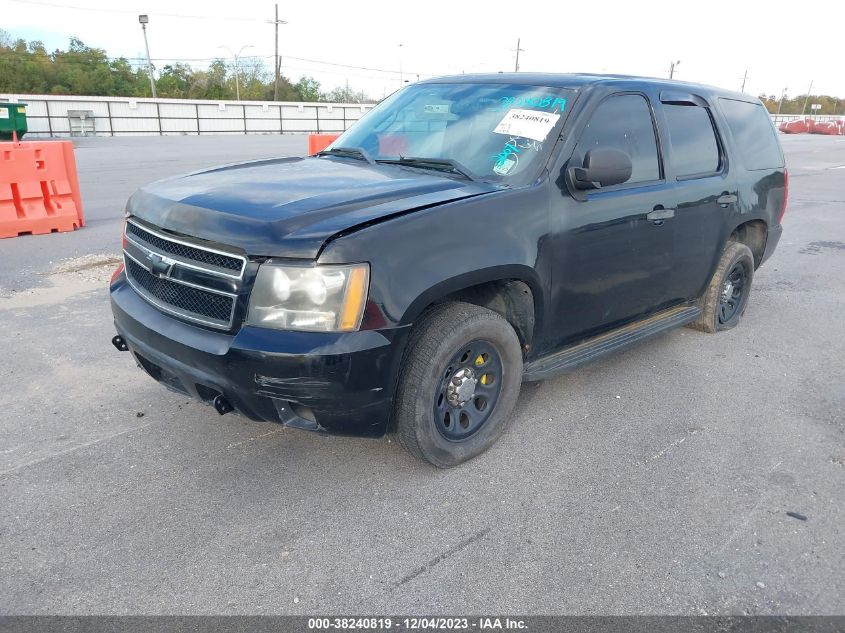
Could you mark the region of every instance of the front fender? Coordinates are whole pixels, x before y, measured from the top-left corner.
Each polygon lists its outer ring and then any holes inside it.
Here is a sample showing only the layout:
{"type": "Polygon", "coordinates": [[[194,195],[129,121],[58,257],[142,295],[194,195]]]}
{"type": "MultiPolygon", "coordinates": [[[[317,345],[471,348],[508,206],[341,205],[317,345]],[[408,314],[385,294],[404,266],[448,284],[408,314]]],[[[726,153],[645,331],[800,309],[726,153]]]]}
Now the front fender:
{"type": "Polygon", "coordinates": [[[369,262],[371,267],[370,302],[381,310],[385,327],[397,327],[410,325],[427,306],[448,295],[471,286],[495,280],[516,279],[527,283],[535,296],[535,316],[540,326],[547,308],[544,299],[550,285],[551,261],[546,245],[549,231],[548,179],[530,186],[448,203],[388,220],[339,237],[328,244],[321,255],[320,263],[369,262]]]}
{"type": "Polygon", "coordinates": [[[544,310],[542,284],[536,271],[532,268],[522,265],[503,265],[467,272],[441,281],[419,295],[407,308],[400,321],[401,325],[412,324],[422,313],[426,308],[446,297],[471,287],[491,282],[506,280],[514,280],[521,281],[528,285],[533,295],[535,314],[542,314],[544,310]]]}

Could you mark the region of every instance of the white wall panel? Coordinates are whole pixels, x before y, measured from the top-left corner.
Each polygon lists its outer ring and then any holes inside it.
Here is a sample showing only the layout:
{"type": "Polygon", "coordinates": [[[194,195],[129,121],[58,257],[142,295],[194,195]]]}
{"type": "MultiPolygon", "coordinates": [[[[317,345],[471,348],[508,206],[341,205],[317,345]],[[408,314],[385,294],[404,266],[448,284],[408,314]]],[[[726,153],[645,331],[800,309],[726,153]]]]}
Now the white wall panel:
{"type": "Polygon", "coordinates": [[[96,136],[178,134],[308,133],[323,132],[341,132],[373,106],[346,104],[237,101],[214,101],[112,97],[86,97],[43,95],[22,95],[0,94],[0,101],[19,101],[27,104],[28,122],[31,137],[69,136],[68,110],[92,111],[96,136]]]}

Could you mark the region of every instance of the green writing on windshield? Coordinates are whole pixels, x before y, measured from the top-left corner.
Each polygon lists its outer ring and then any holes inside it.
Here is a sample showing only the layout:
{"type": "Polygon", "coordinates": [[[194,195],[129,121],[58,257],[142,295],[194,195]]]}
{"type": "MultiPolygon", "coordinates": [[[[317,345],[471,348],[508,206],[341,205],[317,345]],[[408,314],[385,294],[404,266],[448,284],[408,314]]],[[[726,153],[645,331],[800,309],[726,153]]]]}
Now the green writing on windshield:
{"type": "Polygon", "coordinates": [[[558,108],[561,113],[564,109],[567,99],[546,94],[532,95],[503,96],[498,99],[498,110],[503,110],[515,107],[530,107],[554,110],[558,108]]]}

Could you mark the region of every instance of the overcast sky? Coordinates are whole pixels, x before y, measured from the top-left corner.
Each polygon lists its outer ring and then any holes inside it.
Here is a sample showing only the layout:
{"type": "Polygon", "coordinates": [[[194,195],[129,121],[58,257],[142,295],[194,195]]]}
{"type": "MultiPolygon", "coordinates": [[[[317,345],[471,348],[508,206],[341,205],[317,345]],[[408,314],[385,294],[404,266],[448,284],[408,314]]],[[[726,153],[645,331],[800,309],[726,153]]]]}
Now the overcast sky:
{"type": "MultiPolygon", "coordinates": [[[[400,0],[288,0],[279,3],[280,18],[290,22],[279,28],[283,73],[294,80],[303,74],[315,76],[326,90],[346,82],[379,98],[400,86],[400,66],[406,79],[464,72],[513,71],[517,39],[521,37],[520,71],[599,72],[667,76],[671,60],[681,60],[675,78],[738,90],[747,69],[746,93],[778,94],[786,87],[792,96],[806,92],[812,79],[814,92],[845,96],[845,59],[842,55],[843,3],[827,0],[798,4],[741,0],[697,2],[653,0],[625,0],[546,2],[486,0],[409,2],[400,0]],[[377,69],[366,70],[321,64],[305,59],[377,69]]],[[[267,57],[268,68],[272,68],[274,2],[266,0],[213,1],[207,0],[0,0],[0,27],[16,37],[43,40],[49,49],[66,48],[68,37],[75,34],[88,45],[104,48],[111,56],[142,57],[144,49],[137,13],[149,13],[148,34],[153,61],[159,68],[170,60],[185,60],[199,68],[210,58],[231,56],[220,45],[236,51],[250,44],[243,54],[267,57]],[[178,17],[174,14],[202,16],[206,19],[178,17]]]]}

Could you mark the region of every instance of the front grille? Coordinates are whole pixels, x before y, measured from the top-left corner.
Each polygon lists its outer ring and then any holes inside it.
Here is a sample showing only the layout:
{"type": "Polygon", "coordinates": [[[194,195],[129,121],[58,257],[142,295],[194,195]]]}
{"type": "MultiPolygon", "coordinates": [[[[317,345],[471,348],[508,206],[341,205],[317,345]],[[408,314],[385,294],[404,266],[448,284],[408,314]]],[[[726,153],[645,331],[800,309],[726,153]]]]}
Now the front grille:
{"type": "Polygon", "coordinates": [[[190,238],[180,239],[172,238],[152,228],[141,227],[131,219],[127,221],[124,248],[124,258],[127,280],[140,296],[160,310],[189,321],[220,329],[233,328],[238,295],[243,287],[242,277],[247,259],[234,254],[230,255],[190,244],[190,238]],[[232,268],[232,262],[237,262],[237,271],[232,268]]]}
{"type": "Polygon", "coordinates": [[[239,258],[208,250],[193,247],[180,242],[162,238],[129,221],[126,226],[126,233],[141,240],[154,249],[189,261],[213,266],[231,271],[240,274],[244,265],[244,260],[239,258]]]}
{"type": "Polygon", "coordinates": [[[188,286],[165,278],[157,277],[132,259],[127,256],[126,261],[126,269],[133,282],[139,286],[150,296],[163,303],[190,314],[184,316],[197,315],[228,325],[230,321],[234,302],[233,297],[222,295],[188,286]]]}

